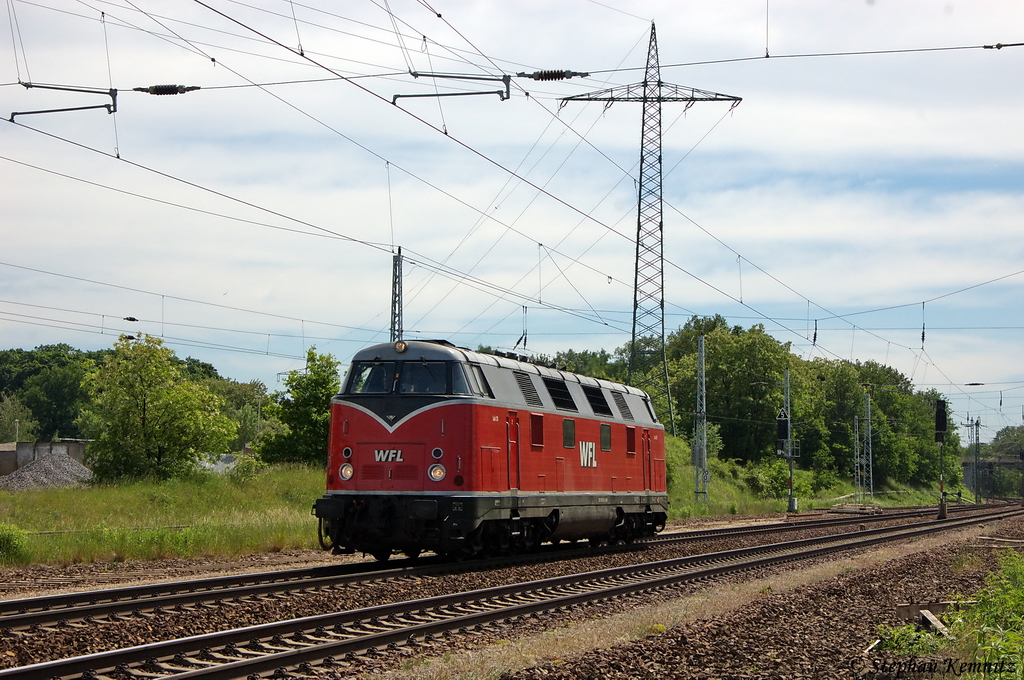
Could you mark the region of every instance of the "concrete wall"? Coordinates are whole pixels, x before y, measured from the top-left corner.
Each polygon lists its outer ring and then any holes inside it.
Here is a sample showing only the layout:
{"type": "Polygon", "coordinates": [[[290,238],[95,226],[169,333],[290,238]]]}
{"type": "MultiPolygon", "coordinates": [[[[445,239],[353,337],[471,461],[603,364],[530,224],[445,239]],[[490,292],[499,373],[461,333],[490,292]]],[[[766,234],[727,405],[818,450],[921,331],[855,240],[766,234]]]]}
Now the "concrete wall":
{"type": "Polygon", "coordinates": [[[56,453],[63,453],[80,462],[84,459],[85,447],[85,442],[75,441],[62,441],[60,442],[18,442],[15,447],[13,443],[0,445],[0,475],[6,475],[44,456],[56,453]]]}

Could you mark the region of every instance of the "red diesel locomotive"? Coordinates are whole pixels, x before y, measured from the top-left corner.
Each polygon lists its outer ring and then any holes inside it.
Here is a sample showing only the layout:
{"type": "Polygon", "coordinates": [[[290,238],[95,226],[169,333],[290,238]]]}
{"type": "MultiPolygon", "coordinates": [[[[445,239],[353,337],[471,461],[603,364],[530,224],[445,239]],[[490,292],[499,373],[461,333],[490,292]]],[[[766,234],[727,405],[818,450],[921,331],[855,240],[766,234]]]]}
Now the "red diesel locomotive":
{"type": "Polygon", "coordinates": [[[563,371],[503,355],[489,355],[458,348],[445,341],[400,341],[367,348],[355,354],[343,391],[332,399],[326,492],[314,505],[322,546],[337,553],[363,552],[385,561],[395,550],[414,557],[424,550],[456,556],[501,554],[533,548],[544,541],[629,541],[661,531],[667,518],[664,428],[657,421],[648,395],[633,387],[563,371]]]}

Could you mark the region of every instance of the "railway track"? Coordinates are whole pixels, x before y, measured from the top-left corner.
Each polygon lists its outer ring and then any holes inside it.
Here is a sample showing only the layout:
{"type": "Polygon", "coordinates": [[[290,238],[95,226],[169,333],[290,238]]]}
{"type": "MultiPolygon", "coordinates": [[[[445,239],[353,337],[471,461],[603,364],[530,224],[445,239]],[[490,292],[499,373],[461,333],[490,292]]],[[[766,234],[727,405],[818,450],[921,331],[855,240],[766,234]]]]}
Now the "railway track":
{"type": "MultiPolygon", "coordinates": [[[[937,506],[921,506],[899,511],[868,515],[845,515],[838,517],[790,522],[781,522],[743,527],[711,528],[660,534],[644,541],[647,545],[658,545],[680,540],[694,540],[722,536],[756,535],[761,534],[804,530],[809,528],[834,527],[888,521],[904,518],[922,517],[936,514],[937,506]]],[[[992,511],[981,506],[949,506],[948,512],[965,513],[969,511],[992,511]]]]}
{"type": "Polygon", "coordinates": [[[432,557],[386,563],[370,562],[236,575],[0,601],[0,632],[39,631],[49,627],[95,625],[104,621],[116,622],[120,617],[185,610],[199,606],[242,601],[248,598],[272,596],[290,592],[334,588],[368,580],[428,577],[463,571],[493,569],[548,561],[655,547],[667,547],[690,542],[745,537],[821,528],[840,527],[924,516],[935,510],[916,510],[907,512],[852,518],[847,517],[794,523],[781,522],[749,527],[718,528],[664,534],[633,545],[606,546],[584,552],[577,548],[562,546],[547,546],[542,551],[508,558],[496,558],[455,564],[432,557]]]}
{"type": "Polygon", "coordinates": [[[48,680],[52,678],[159,677],[219,679],[260,676],[268,672],[287,677],[289,670],[300,675],[329,669],[359,654],[376,654],[399,645],[422,645],[455,631],[468,635],[499,622],[514,622],[545,612],[581,607],[593,602],[654,591],[719,576],[933,533],[1024,514],[1019,507],[992,513],[888,527],[712,553],[555,578],[267,624],[43,663],[0,671],[0,680],[48,680]]]}
{"type": "Polygon", "coordinates": [[[791,523],[781,522],[755,526],[708,529],[663,534],[636,544],[609,546],[583,551],[576,547],[546,546],[543,551],[507,558],[498,558],[454,564],[434,557],[401,560],[388,563],[370,562],[236,575],[0,601],[0,631],[7,634],[17,631],[40,632],[52,627],[96,625],[105,622],[117,622],[122,617],[187,610],[204,605],[242,602],[247,599],[272,596],[298,591],[326,590],[364,581],[437,576],[463,571],[492,569],[655,547],[668,547],[689,542],[746,537],[822,528],[834,528],[917,517],[935,513],[933,509],[851,518],[847,517],[791,523]]]}

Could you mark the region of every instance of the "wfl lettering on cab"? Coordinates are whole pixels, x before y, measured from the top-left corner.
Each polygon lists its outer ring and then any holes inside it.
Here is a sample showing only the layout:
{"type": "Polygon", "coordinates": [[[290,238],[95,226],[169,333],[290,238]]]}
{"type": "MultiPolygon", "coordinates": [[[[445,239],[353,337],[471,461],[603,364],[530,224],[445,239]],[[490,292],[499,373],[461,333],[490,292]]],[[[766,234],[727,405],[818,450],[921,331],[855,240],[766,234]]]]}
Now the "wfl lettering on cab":
{"type": "Polygon", "coordinates": [[[595,442],[590,442],[582,441],[579,443],[580,449],[580,463],[581,467],[597,468],[596,453],[596,446],[595,442]]]}
{"type": "Polygon", "coordinates": [[[402,455],[402,450],[398,449],[375,449],[374,452],[375,462],[404,462],[402,455]]]}

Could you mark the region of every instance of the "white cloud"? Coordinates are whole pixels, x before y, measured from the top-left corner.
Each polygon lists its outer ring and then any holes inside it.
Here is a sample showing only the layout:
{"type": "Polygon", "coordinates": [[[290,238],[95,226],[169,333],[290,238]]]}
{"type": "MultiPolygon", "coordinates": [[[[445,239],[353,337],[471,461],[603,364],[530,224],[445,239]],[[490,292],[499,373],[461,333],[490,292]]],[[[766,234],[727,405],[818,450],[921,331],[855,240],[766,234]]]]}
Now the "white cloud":
{"type": "MultiPolygon", "coordinates": [[[[416,69],[472,73],[495,72],[478,48],[508,72],[566,68],[595,71],[592,79],[545,83],[517,79],[512,101],[489,96],[391,100],[392,94],[433,92],[434,81],[407,76],[268,87],[280,99],[246,84],[331,76],[302,59],[197,6],[138,3],[152,18],[116,1],[107,7],[106,41],[100,19],[79,3],[47,0],[40,4],[16,3],[21,42],[3,41],[0,83],[32,80],[107,88],[108,69],[118,90],[117,141],[123,160],[114,159],[114,118],[101,111],[23,116],[20,122],[99,150],[108,157],[11,124],[0,126],[4,157],[212,214],[183,210],[1,161],[3,262],[148,291],[144,294],[0,265],[2,299],[81,312],[35,309],[50,325],[93,324],[88,332],[22,323],[29,308],[0,302],[0,345],[13,347],[64,341],[85,348],[107,346],[122,328],[242,348],[260,355],[179,345],[178,351],[215,363],[226,375],[275,383],[277,372],[295,367],[309,343],[345,358],[389,322],[392,233],[409,258],[406,319],[419,330],[464,344],[512,345],[521,333],[523,295],[580,312],[570,315],[530,305],[531,349],[616,347],[628,338],[633,246],[608,228],[631,235],[635,227],[633,175],[638,158],[640,109],[636,104],[571,103],[552,120],[558,97],[640,80],[641,71],[597,72],[644,65],[649,19],[656,19],[662,64],[764,56],[765,3],[627,2],[613,10],[596,3],[442,2],[440,20],[415,2],[391,2],[407,36],[407,55],[397,49],[390,19],[376,6],[297,5],[298,32],[284,3],[260,2],[255,9],[224,3],[223,11],[346,74],[416,69]],[[428,260],[515,291],[505,299],[430,273],[428,260]],[[219,214],[309,232],[317,227],[385,246],[381,249],[227,220],[219,214]],[[163,83],[201,85],[201,91],[166,98],[131,92],[132,87],[163,83]],[[131,161],[278,213],[268,213],[129,165],[131,161]],[[456,139],[565,201],[544,196],[457,143],[456,139]],[[262,312],[268,316],[181,301],[178,297],[262,312]],[[449,131],[447,138],[408,114],[449,131]],[[147,321],[134,325],[118,321],[129,314],[147,321]]],[[[1022,269],[1020,93],[1014,88],[1024,51],[1016,48],[841,57],[787,58],[791,54],[977,45],[1017,41],[1024,8],[1004,2],[769,3],[769,59],[664,69],[664,81],[741,96],[745,101],[730,115],[726,103],[663,106],[666,201],[798,293],[765,276],[669,209],[665,215],[668,260],[735,297],[759,311],[801,335],[822,312],[803,298],[839,314],[910,304],[888,313],[849,317],[883,339],[832,320],[818,342],[837,355],[888,360],[918,380],[926,363],[914,360],[922,319],[928,323],[929,381],[941,371],[953,382],[1023,380],[1017,331],[984,329],[1020,323],[1019,277],[928,303],[922,318],[919,302],[1022,269]]],[[[670,266],[665,283],[670,312],[723,313],[748,326],[757,314],[670,266]]],[[[105,95],[61,93],[0,86],[0,112],[105,103],[105,95]]],[[[437,81],[438,88],[491,89],[496,84],[437,81]]],[[[778,337],[814,351],[807,341],[781,329],[778,337]]]]}

